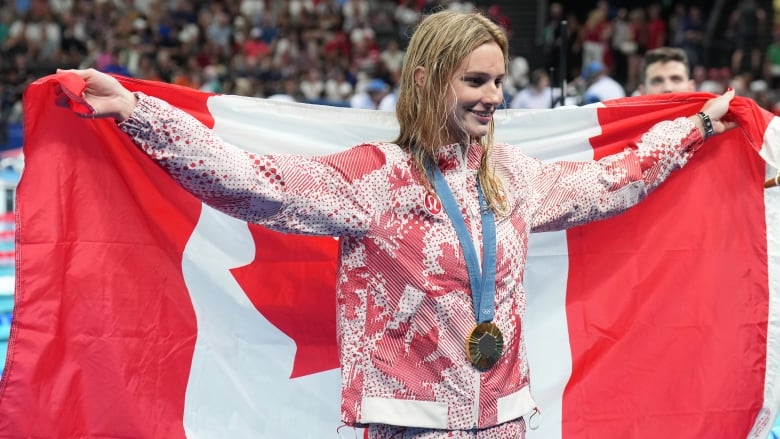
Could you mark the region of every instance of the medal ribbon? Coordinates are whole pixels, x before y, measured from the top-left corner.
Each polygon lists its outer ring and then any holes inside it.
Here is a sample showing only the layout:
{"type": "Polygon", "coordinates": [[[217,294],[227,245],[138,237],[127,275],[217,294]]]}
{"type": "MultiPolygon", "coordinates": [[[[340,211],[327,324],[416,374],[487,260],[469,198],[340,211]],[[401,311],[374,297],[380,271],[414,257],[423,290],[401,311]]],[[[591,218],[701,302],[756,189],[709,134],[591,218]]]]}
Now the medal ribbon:
{"type": "Polygon", "coordinates": [[[479,180],[477,180],[477,187],[483,232],[483,248],[482,269],[480,269],[479,262],[476,251],[477,247],[472,240],[464,219],[456,200],[440,169],[434,165],[432,180],[443,207],[451,221],[458,237],[464,255],[469,277],[475,316],[477,323],[488,322],[492,321],[495,313],[494,301],[495,297],[496,251],[496,228],[493,210],[488,209],[479,180]]]}

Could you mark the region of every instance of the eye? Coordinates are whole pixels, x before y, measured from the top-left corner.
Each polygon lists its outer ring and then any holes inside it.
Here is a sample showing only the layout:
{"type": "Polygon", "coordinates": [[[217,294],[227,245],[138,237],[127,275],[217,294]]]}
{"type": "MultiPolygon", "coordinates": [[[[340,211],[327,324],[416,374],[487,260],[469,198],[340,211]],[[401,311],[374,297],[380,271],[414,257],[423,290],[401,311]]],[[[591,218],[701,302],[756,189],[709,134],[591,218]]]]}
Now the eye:
{"type": "Polygon", "coordinates": [[[472,76],[468,76],[463,78],[464,82],[472,86],[479,86],[485,83],[484,78],[472,76]]]}

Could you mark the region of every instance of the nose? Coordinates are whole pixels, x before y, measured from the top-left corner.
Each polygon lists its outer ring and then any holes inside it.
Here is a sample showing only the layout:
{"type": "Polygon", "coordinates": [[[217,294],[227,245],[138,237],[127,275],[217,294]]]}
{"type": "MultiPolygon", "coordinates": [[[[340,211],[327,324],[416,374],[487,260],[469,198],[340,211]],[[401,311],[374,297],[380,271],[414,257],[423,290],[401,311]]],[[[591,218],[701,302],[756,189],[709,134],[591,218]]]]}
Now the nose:
{"type": "Polygon", "coordinates": [[[488,89],[484,97],[484,102],[493,106],[497,106],[501,104],[504,98],[502,86],[499,84],[489,84],[488,89]]]}
{"type": "Polygon", "coordinates": [[[662,93],[671,93],[672,91],[672,81],[667,79],[665,79],[662,86],[662,93]]]}

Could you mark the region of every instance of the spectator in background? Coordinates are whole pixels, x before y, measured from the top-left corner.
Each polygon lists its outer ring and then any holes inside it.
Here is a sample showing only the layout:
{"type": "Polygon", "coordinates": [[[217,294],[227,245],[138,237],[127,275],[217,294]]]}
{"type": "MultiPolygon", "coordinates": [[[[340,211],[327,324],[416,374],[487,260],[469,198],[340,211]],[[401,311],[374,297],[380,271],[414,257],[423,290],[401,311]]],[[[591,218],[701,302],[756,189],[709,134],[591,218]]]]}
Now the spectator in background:
{"type": "Polygon", "coordinates": [[[354,108],[389,111],[394,111],[395,107],[395,97],[389,85],[381,79],[376,78],[369,81],[365,86],[363,92],[356,93],[350,100],[350,107],[354,108]]]}
{"type": "Polygon", "coordinates": [[[267,99],[285,102],[298,102],[303,101],[303,96],[301,95],[297,78],[291,77],[283,79],[280,86],[280,89],[268,97],[267,99]]]}
{"type": "Polygon", "coordinates": [[[647,24],[647,35],[646,50],[652,50],[666,45],[667,37],[668,39],[666,21],[662,14],[662,6],[658,3],[654,3],[647,7],[647,15],[648,19],[647,24]]]}
{"type": "Polygon", "coordinates": [[[780,29],[776,29],[773,33],[773,38],[772,43],[769,44],[765,52],[764,63],[764,78],[768,83],[772,89],[780,89],[780,29]]]}
{"type": "MultiPolygon", "coordinates": [[[[568,39],[568,47],[565,48],[566,52],[566,63],[568,72],[560,72],[569,75],[565,79],[569,80],[572,76],[578,76],[581,72],[583,66],[584,48],[583,32],[582,30],[583,26],[577,15],[573,13],[569,13],[566,18],[568,39]]],[[[551,76],[553,83],[558,84],[562,82],[561,75],[556,74],[551,76]]]]}
{"type": "Polygon", "coordinates": [[[505,93],[509,93],[512,96],[524,88],[528,86],[529,80],[529,73],[530,67],[526,58],[519,55],[514,55],[509,64],[508,76],[505,81],[504,88],[505,93]]]}
{"type": "Polygon", "coordinates": [[[333,68],[329,73],[328,80],[326,78],[324,90],[326,100],[335,103],[340,102],[344,102],[348,103],[350,98],[353,94],[353,86],[347,79],[343,70],[339,68],[333,68]]]}
{"type": "Polygon", "coordinates": [[[629,20],[631,24],[631,28],[634,35],[634,41],[636,44],[636,49],[633,53],[629,53],[627,63],[627,77],[625,87],[628,90],[635,90],[640,82],[641,70],[644,56],[647,49],[648,32],[646,11],[642,8],[635,8],[629,11],[629,20]]]}
{"type": "Polygon", "coordinates": [[[472,12],[476,9],[473,3],[468,1],[452,0],[446,0],[441,3],[448,3],[447,9],[452,11],[459,12],[463,12],[465,13],[472,12]]]}
{"type": "Polygon", "coordinates": [[[394,39],[390,39],[385,44],[384,48],[379,55],[382,63],[389,76],[392,78],[393,82],[398,82],[400,78],[400,73],[405,52],[401,50],[398,41],[394,39]]]}
{"type": "Polygon", "coordinates": [[[581,77],[586,86],[582,101],[583,104],[589,104],[614,99],[622,98],[626,96],[625,90],[621,84],[611,77],[609,75],[604,65],[601,62],[595,61],[587,65],[583,70],[581,77]]]}
{"type": "Polygon", "coordinates": [[[11,15],[10,11],[4,9],[0,14],[0,48],[4,44],[7,39],[9,35],[9,31],[10,27],[9,25],[11,21],[11,15]]]}
{"type": "Polygon", "coordinates": [[[241,53],[246,57],[250,59],[250,63],[262,58],[271,55],[272,51],[270,46],[262,38],[263,31],[258,27],[252,27],[247,38],[241,43],[241,53]]]}
{"type": "Polygon", "coordinates": [[[679,2],[674,5],[672,14],[670,16],[668,22],[668,33],[669,31],[668,40],[670,45],[676,47],[681,47],[684,42],[685,25],[688,19],[687,4],[679,2]]]}
{"type": "Polygon", "coordinates": [[[611,44],[611,50],[613,62],[613,67],[612,71],[616,80],[622,83],[626,83],[629,78],[629,59],[638,52],[637,32],[635,32],[634,26],[630,19],[628,8],[621,7],[612,21],[611,44]]]}
{"type": "Polygon", "coordinates": [[[736,95],[746,97],[752,97],[750,89],[751,75],[747,73],[739,73],[732,76],[728,83],[730,87],[734,89],[736,95]]]}
{"type": "Polygon", "coordinates": [[[771,91],[765,81],[761,79],[751,81],[748,86],[749,95],[760,107],[772,112],[776,112],[778,108],[773,99],[771,91]]]}
{"type": "Polygon", "coordinates": [[[553,107],[553,101],[560,97],[560,90],[555,90],[550,87],[550,78],[546,71],[542,69],[537,69],[531,72],[531,81],[528,87],[524,88],[515,95],[510,104],[510,108],[521,109],[545,109],[553,107]]]}
{"type": "Polygon", "coordinates": [[[511,20],[509,16],[503,12],[499,5],[493,4],[487,8],[486,16],[502,28],[507,35],[507,37],[511,39],[512,35],[512,27],[511,20]]]}
{"type": "Polygon", "coordinates": [[[210,65],[205,68],[203,72],[203,76],[201,84],[199,88],[202,91],[213,93],[223,93],[222,83],[220,79],[220,70],[217,66],[210,65]]]}
{"type": "MultiPolygon", "coordinates": [[[[564,18],[564,11],[561,2],[552,2],[549,7],[548,20],[543,29],[543,50],[544,64],[548,69],[552,69],[554,73],[552,78],[557,84],[560,80],[556,77],[560,68],[560,64],[562,45],[562,35],[563,29],[562,22],[564,18]]],[[[526,75],[528,70],[526,69],[526,75]]]]}
{"type": "Polygon", "coordinates": [[[600,6],[590,11],[587,19],[582,28],[582,58],[583,68],[594,62],[607,63],[611,60],[610,50],[611,28],[607,15],[607,8],[601,5],[605,2],[600,2],[600,6]]]}
{"type": "Polygon", "coordinates": [[[324,82],[321,78],[320,70],[315,68],[310,68],[300,82],[299,87],[304,100],[311,101],[316,101],[322,98],[325,86],[324,82]]]}
{"type": "Polygon", "coordinates": [[[690,75],[690,68],[688,58],[684,50],[674,47],[664,46],[648,51],[644,58],[644,63],[641,72],[641,82],[639,86],[639,94],[656,94],[674,92],[689,92],[694,91],[694,82],[690,75]]]}
{"type": "Polygon", "coordinates": [[[421,17],[420,10],[415,7],[415,0],[402,0],[396,9],[394,15],[398,28],[397,34],[399,39],[402,43],[402,47],[404,47],[408,41],[416,24],[417,24],[421,17]]]}
{"type": "Polygon", "coordinates": [[[745,71],[752,73],[759,73],[761,56],[760,34],[765,25],[766,19],[766,12],[756,4],[755,0],[742,0],[737,8],[732,14],[730,18],[730,23],[733,34],[735,45],[731,60],[731,69],[736,74],[745,71]],[[749,61],[745,64],[745,57],[746,53],[749,61]]]}
{"type": "Polygon", "coordinates": [[[707,70],[707,68],[702,65],[695,65],[692,70],[692,78],[694,82],[694,89],[697,91],[707,92],[715,94],[720,94],[725,90],[725,86],[721,82],[711,78],[707,70]]]}
{"type": "Polygon", "coordinates": [[[265,4],[265,0],[241,0],[239,8],[240,13],[249,19],[251,25],[255,25],[259,24],[262,17],[266,11],[265,4]]]}
{"type": "Polygon", "coordinates": [[[695,5],[691,5],[683,25],[683,40],[680,45],[686,53],[688,57],[690,65],[697,65],[702,63],[704,50],[704,40],[706,33],[706,23],[701,8],[695,5]]]}

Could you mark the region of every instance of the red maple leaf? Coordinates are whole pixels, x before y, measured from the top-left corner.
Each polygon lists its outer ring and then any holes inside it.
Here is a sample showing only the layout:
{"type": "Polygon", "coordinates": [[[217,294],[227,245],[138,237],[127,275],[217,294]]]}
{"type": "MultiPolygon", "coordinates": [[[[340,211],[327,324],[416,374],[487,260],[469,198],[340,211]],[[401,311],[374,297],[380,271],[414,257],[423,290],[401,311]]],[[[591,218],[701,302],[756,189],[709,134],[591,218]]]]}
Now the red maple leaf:
{"type": "Polygon", "coordinates": [[[277,233],[256,225],[250,225],[250,231],[255,241],[256,253],[254,261],[249,265],[232,270],[233,275],[257,310],[281,331],[294,340],[297,347],[291,379],[340,367],[336,342],[336,282],[338,241],[330,237],[310,237],[277,233]]]}

